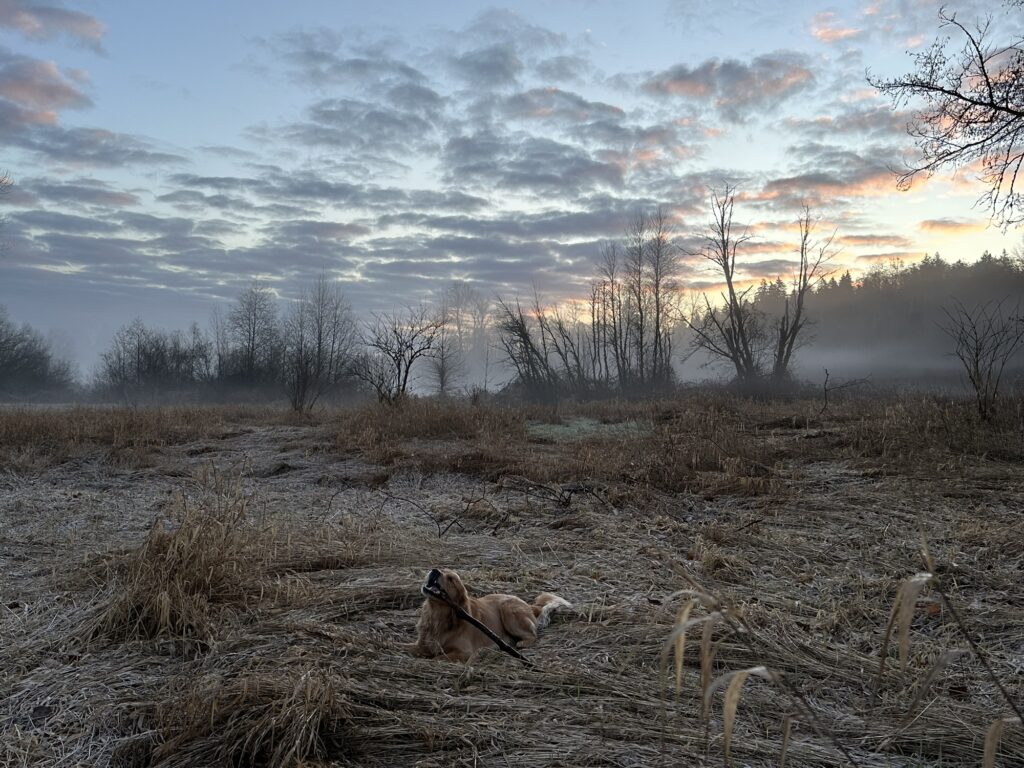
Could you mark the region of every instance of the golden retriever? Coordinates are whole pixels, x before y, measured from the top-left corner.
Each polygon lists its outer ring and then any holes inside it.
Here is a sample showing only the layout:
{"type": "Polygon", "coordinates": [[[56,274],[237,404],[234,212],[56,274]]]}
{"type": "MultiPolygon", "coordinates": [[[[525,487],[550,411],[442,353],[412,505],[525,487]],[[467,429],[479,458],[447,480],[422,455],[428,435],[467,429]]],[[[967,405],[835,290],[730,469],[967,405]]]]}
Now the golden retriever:
{"type": "Polygon", "coordinates": [[[495,643],[475,626],[460,618],[444,597],[467,612],[512,646],[522,648],[531,646],[536,642],[538,632],[550,623],[551,613],[559,607],[572,607],[568,601],[552,593],[540,593],[531,606],[518,597],[505,594],[492,594],[481,597],[471,597],[457,572],[448,569],[440,570],[435,568],[429,571],[421,590],[427,598],[422,605],[417,625],[418,639],[408,649],[415,655],[428,658],[440,658],[453,661],[467,661],[484,648],[495,647],[495,643]]]}

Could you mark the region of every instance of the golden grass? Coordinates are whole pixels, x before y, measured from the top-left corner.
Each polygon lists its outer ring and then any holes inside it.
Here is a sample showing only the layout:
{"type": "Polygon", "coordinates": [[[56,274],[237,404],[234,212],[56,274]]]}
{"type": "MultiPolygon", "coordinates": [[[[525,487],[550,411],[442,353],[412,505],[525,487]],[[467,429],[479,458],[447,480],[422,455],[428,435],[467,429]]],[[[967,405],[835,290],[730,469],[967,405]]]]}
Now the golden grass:
{"type": "Polygon", "coordinates": [[[1024,462],[1024,422],[1016,424],[1016,410],[1007,407],[1004,420],[995,426],[978,421],[969,403],[919,395],[896,398],[850,398],[833,403],[824,415],[819,401],[812,399],[770,402],[703,391],[652,402],[607,401],[546,407],[519,407],[412,398],[397,409],[376,405],[340,413],[336,419],[336,447],[347,455],[356,454],[383,466],[414,467],[426,473],[455,472],[496,481],[511,475],[540,483],[585,482],[627,487],[633,493],[645,491],[760,496],[783,492],[794,464],[844,459],[903,469],[933,467],[950,471],[972,456],[1024,462]],[[575,437],[571,426],[582,419],[605,425],[631,424],[631,429],[581,429],[575,437]],[[559,424],[567,439],[552,438],[532,425],[559,424]]]}
{"type": "Polygon", "coordinates": [[[0,457],[15,469],[34,470],[84,456],[99,456],[116,465],[134,467],[149,466],[151,453],[156,449],[206,438],[222,437],[241,424],[288,424],[302,419],[284,409],[255,406],[162,406],[140,407],[73,406],[69,408],[47,407],[0,407],[0,457]]]}
{"type": "Polygon", "coordinates": [[[220,473],[212,469],[200,477],[202,497],[190,500],[182,493],[175,497],[168,522],[156,520],[142,545],[125,558],[106,564],[107,595],[81,629],[85,640],[168,639],[209,645],[230,612],[245,605],[250,597],[261,592],[259,581],[273,547],[265,532],[254,525],[249,512],[249,497],[243,492],[241,477],[235,473],[220,473]]]}
{"type": "MultiPolygon", "coordinates": [[[[51,599],[16,596],[21,607],[0,614],[13,642],[0,649],[0,763],[47,766],[101,761],[119,750],[132,766],[338,763],[377,765],[714,764],[835,766],[1009,765],[1024,758],[1024,736],[1000,697],[974,655],[959,653],[951,608],[924,593],[925,579],[906,579],[919,555],[922,516],[938,563],[933,593],[948,585],[1011,696],[1024,690],[1013,656],[1022,636],[1018,604],[1021,521],[1010,507],[1020,498],[1012,424],[975,427],[956,406],[925,398],[904,402],[839,402],[821,419],[814,401],[762,403],[701,394],[656,404],[612,403],[523,410],[412,401],[400,409],[363,408],[318,416],[338,437],[308,478],[337,475],[338,462],[385,464],[393,478],[387,484],[346,487],[330,517],[306,525],[300,497],[334,498],[318,481],[221,473],[200,478],[169,506],[170,524],[157,526],[130,551],[105,555],[101,581],[51,599]],[[466,667],[409,659],[399,646],[412,638],[419,577],[429,565],[455,565],[476,590],[532,595],[553,588],[580,607],[554,624],[530,653],[537,667],[526,671],[496,653],[466,667]],[[295,523],[253,515],[260,488],[285,504],[295,523]],[[556,420],[570,432],[580,416],[591,421],[569,440],[538,439],[532,425],[556,420]],[[646,429],[602,432],[589,423],[642,423],[646,429]],[[448,527],[420,513],[406,499],[421,505],[448,527]]],[[[209,441],[234,423],[226,416],[197,437],[209,441]]]]}
{"type": "Polygon", "coordinates": [[[347,745],[350,713],[345,698],[346,682],[337,672],[313,666],[295,666],[293,661],[264,662],[255,668],[218,670],[190,683],[186,691],[173,694],[157,707],[156,718],[158,737],[146,764],[156,768],[189,768],[200,765],[268,766],[290,768],[343,756],[351,748],[347,745]]]}

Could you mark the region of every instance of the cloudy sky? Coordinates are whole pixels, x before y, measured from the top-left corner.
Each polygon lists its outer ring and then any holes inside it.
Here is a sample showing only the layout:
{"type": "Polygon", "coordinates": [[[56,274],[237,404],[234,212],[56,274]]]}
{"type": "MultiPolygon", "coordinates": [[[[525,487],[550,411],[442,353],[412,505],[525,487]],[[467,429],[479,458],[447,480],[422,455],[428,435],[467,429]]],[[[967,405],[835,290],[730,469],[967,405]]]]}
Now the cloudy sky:
{"type": "MultiPolygon", "coordinates": [[[[339,278],[357,309],[382,308],[436,294],[453,279],[476,281],[485,293],[540,290],[552,300],[579,293],[589,278],[602,241],[616,237],[634,212],[663,205],[684,236],[704,224],[708,189],[729,181],[741,190],[738,214],[754,235],[743,266],[748,280],[786,272],[794,247],[794,221],[801,203],[808,202],[843,245],[836,265],[859,271],[898,258],[910,262],[937,250],[952,260],[1015,246],[1021,234],[989,228],[986,211],[973,206],[982,189],[969,173],[932,179],[900,193],[893,175],[912,149],[905,132],[906,117],[867,87],[865,70],[884,76],[909,71],[911,52],[935,39],[938,3],[907,0],[769,4],[752,2],[549,0],[489,7],[471,2],[193,1],[180,2],[0,0],[0,166],[16,179],[15,191],[3,201],[5,254],[0,260],[0,300],[15,318],[66,338],[86,372],[117,327],[137,316],[164,327],[184,327],[258,277],[286,298],[321,272],[339,278]]],[[[700,287],[711,279],[696,258],[683,264],[688,284],[700,287]]],[[[976,18],[984,5],[967,0],[957,6],[963,18],[976,18]]]]}

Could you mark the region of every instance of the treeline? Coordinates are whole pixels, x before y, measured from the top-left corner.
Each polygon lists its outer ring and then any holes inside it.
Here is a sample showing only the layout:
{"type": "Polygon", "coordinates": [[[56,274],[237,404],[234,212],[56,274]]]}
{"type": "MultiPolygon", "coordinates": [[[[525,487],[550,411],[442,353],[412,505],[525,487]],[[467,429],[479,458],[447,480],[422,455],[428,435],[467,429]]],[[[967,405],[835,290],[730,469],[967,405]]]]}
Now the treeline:
{"type": "Polygon", "coordinates": [[[214,310],[208,330],[195,323],[186,331],[169,331],[148,327],[140,318],[121,328],[103,354],[91,388],[98,397],[135,403],[166,398],[213,401],[287,399],[294,410],[307,410],[326,400],[366,393],[384,402],[397,402],[411,391],[415,379],[438,394],[452,394],[473,372],[469,364],[478,349],[486,351],[489,305],[466,284],[453,284],[437,306],[421,304],[390,313],[374,313],[358,321],[337,282],[322,276],[292,301],[281,301],[268,286],[253,282],[230,306],[214,310]]]}
{"type": "Polygon", "coordinates": [[[266,286],[255,282],[226,309],[216,308],[206,331],[194,322],[188,331],[167,331],[149,327],[139,318],[117,331],[108,350],[102,354],[92,389],[106,398],[132,402],[169,397],[210,400],[267,400],[286,395],[296,410],[309,409],[327,394],[345,385],[355,343],[355,322],[338,285],[321,277],[282,312],[276,295],[266,286]]]}
{"type": "Polygon", "coordinates": [[[710,195],[706,228],[683,241],[660,211],[635,218],[620,241],[605,245],[587,294],[557,306],[544,306],[540,300],[498,299],[494,326],[499,345],[512,372],[514,385],[532,398],[607,394],[643,395],[670,389],[680,381],[725,376],[751,392],[790,391],[805,379],[821,380],[825,369],[844,377],[871,377],[879,383],[902,383],[944,388],[958,384],[966,375],[961,355],[966,353],[992,369],[988,377],[996,382],[1004,373],[1018,380],[1024,367],[1019,343],[993,350],[990,342],[998,333],[1012,339],[1024,333],[1024,255],[984,253],[975,263],[945,261],[938,253],[908,267],[899,261],[873,267],[858,279],[832,271],[838,233],[822,231],[813,213],[805,208],[797,218],[792,273],[752,285],[745,277],[745,264],[758,260],[748,230],[734,223],[735,190],[727,187],[710,195]],[[679,277],[682,259],[706,264],[719,289],[700,293],[686,291],[679,277]],[[963,350],[964,323],[978,323],[984,317],[988,328],[975,328],[975,349],[963,350]]]}
{"type": "MultiPolygon", "coordinates": [[[[755,391],[787,389],[802,379],[820,379],[824,368],[839,376],[872,376],[877,380],[948,386],[963,376],[965,324],[997,326],[1010,338],[1024,333],[1024,257],[984,253],[975,263],[949,262],[937,254],[908,267],[898,261],[874,267],[858,279],[831,271],[836,233],[819,232],[815,218],[806,208],[798,218],[792,273],[756,284],[746,279],[746,264],[757,259],[747,231],[733,222],[736,192],[729,187],[710,196],[708,224],[702,232],[681,237],[662,210],[636,216],[619,241],[607,243],[599,252],[586,293],[552,304],[540,297],[489,296],[469,283],[454,282],[436,301],[356,318],[338,283],[322,276],[294,299],[282,300],[267,285],[251,284],[230,304],[216,309],[205,328],[194,322],[187,330],[162,330],[136,319],[117,331],[90,380],[76,384],[71,365],[57,358],[41,335],[0,315],[0,396],[42,398],[64,392],[79,397],[135,402],[171,399],[198,401],[274,400],[286,397],[293,408],[304,411],[324,401],[361,394],[392,404],[414,392],[445,396],[473,390],[504,391],[531,399],[661,394],[683,382],[725,376],[755,391]],[[683,263],[705,263],[721,287],[709,292],[688,291],[681,278],[683,263]]],[[[1022,368],[1017,343],[997,370],[1015,376],[1022,368]]]]}
{"type": "Polygon", "coordinates": [[[681,252],[676,243],[674,229],[660,209],[651,215],[640,214],[632,221],[621,243],[611,241],[602,250],[595,279],[591,282],[589,293],[584,299],[546,307],[536,294],[525,308],[520,298],[496,300],[495,330],[504,361],[513,370],[515,383],[530,397],[551,397],[569,394],[648,393],[666,392],[676,380],[674,345],[679,323],[682,293],[678,277],[681,252]]]}
{"type": "Polygon", "coordinates": [[[75,385],[75,372],[70,362],[59,358],[54,352],[50,343],[37,331],[26,325],[18,325],[10,319],[5,308],[0,305],[0,397],[8,399],[59,399],[75,385]]]}

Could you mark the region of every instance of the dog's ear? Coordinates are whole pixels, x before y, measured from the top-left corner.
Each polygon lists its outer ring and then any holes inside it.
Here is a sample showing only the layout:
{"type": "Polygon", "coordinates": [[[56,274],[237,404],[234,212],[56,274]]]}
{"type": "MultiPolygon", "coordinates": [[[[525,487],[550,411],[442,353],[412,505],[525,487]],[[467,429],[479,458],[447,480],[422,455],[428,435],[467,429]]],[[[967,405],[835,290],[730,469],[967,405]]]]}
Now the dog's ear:
{"type": "Polygon", "coordinates": [[[445,590],[453,601],[460,606],[464,606],[468,601],[468,592],[459,575],[454,571],[446,568],[444,571],[445,590]]]}

